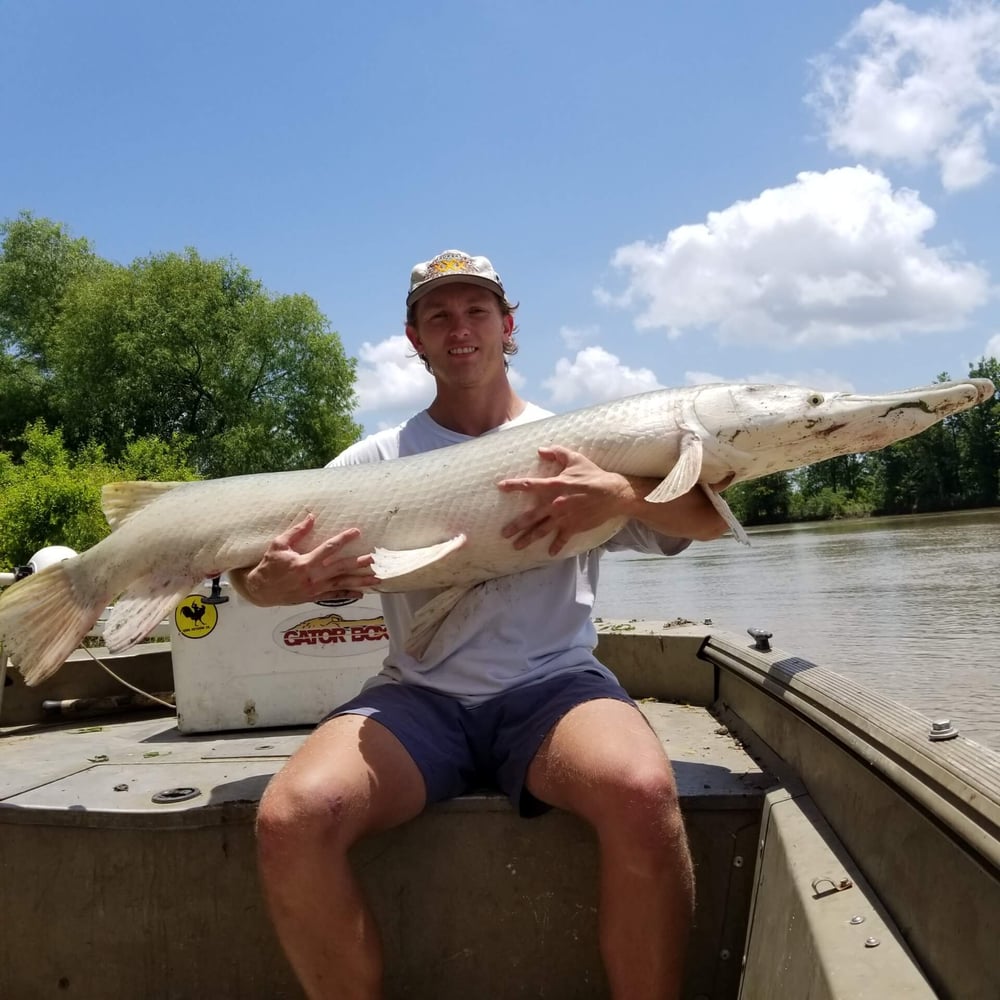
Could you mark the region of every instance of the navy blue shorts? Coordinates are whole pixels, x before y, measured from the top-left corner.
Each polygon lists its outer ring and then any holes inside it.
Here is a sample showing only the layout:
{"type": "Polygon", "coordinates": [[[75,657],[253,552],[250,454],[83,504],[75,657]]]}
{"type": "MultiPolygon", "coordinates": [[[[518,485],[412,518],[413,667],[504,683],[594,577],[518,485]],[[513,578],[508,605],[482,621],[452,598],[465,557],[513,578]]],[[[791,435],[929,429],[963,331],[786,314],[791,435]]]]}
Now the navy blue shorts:
{"type": "Polygon", "coordinates": [[[608,698],[635,704],[618,682],[595,670],[585,669],[512,690],[468,709],[452,697],[419,687],[389,683],[374,686],[331,712],[327,719],[346,714],[364,715],[382,724],[397,738],[413,759],[424,778],[428,803],[446,800],[480,788],[500,788],[523,817],[538,816],[552,808],[523,787],[528,767],[548,733],[572,707],[591,700],[608,698]]]}

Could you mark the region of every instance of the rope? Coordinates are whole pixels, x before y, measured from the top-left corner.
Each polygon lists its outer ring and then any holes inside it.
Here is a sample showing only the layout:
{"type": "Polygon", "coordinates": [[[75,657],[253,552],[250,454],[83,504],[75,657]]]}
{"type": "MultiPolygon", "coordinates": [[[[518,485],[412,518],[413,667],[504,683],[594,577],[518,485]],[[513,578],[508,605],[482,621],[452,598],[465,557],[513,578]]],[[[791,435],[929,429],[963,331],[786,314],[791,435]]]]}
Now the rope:
{"type": "Polygon", "coordinates": [[[97,664],[113,678],[123,685],[141,696],[172,710],[176,713],[176,706],[145,691],[133,685],[121,677],[117,674],[92,652],[90,647],[82,647],[97,664]]]}

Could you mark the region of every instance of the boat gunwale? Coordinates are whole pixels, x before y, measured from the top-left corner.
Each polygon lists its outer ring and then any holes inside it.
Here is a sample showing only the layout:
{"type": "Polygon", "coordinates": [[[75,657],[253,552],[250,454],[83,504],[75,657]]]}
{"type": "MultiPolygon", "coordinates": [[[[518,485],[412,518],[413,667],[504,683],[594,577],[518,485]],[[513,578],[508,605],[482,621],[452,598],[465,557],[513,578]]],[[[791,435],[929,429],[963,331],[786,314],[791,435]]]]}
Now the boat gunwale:
{"type": "Polygon", "coordinates": [[[959,842],[994,870],[1000,872],[1000,753],[961,736],[945,741],[931,741],[929,718],[813,662],[785,654],[780,648],[765,653],[739,642],[737,636],[716,630],[708,637],[699,655],[715,666],[746,681],[810,723],[929,814],[959,842]]]}

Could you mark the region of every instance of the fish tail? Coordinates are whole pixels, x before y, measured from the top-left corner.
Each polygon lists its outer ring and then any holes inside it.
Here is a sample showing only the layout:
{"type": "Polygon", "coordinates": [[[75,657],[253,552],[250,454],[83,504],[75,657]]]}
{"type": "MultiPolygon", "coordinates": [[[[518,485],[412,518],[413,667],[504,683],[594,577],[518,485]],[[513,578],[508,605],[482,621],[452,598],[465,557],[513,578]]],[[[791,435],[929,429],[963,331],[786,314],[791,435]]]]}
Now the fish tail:
{"type": "Polygon", "coordinates": [[[9,587],[0,598],[0,641],[4,652],[21,672],[27,685],[37,685],[55,673],[98,620],[107,603],[107,595],[100,595],[89,601],[81,597],[74,586],[70,566],[76,560],[69,560],[48,567],[9,587]]]}

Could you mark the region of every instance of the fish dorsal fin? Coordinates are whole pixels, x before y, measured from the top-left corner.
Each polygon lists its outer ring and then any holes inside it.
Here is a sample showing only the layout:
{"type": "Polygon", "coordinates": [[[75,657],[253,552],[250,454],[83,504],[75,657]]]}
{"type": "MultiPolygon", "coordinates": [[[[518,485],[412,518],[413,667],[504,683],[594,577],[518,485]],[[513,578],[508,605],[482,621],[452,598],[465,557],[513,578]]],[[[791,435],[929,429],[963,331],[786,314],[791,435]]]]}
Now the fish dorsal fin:
{"type": "Polygon", "coordinates": [[[459,534],[438,544],[407,550],[393,550],[376,547],[373,553],[374,559],[372,565],[373,572],[382,582],[389,582],[434,564],[465,545],[467,537],[463,534],[459,534]]]}
{"type": "Polygon", "coordinates": [[[650,502],[663,503],[673,500],[685,494],[697,483],[702,470],[703,448],[701,437],[695,432],[687,431],[682,438],[678,460],[670,472],[656,488],[647,495],[645,499],[650,502]]]}
{"type": "Polygon", "coordinates": [[[184,484],[179,482],[126,481],[107,484],[102,489],[102,509],[106,519],[112,530],[116,530],[134,515],[158,499],[166,493],[184,484]]]}

